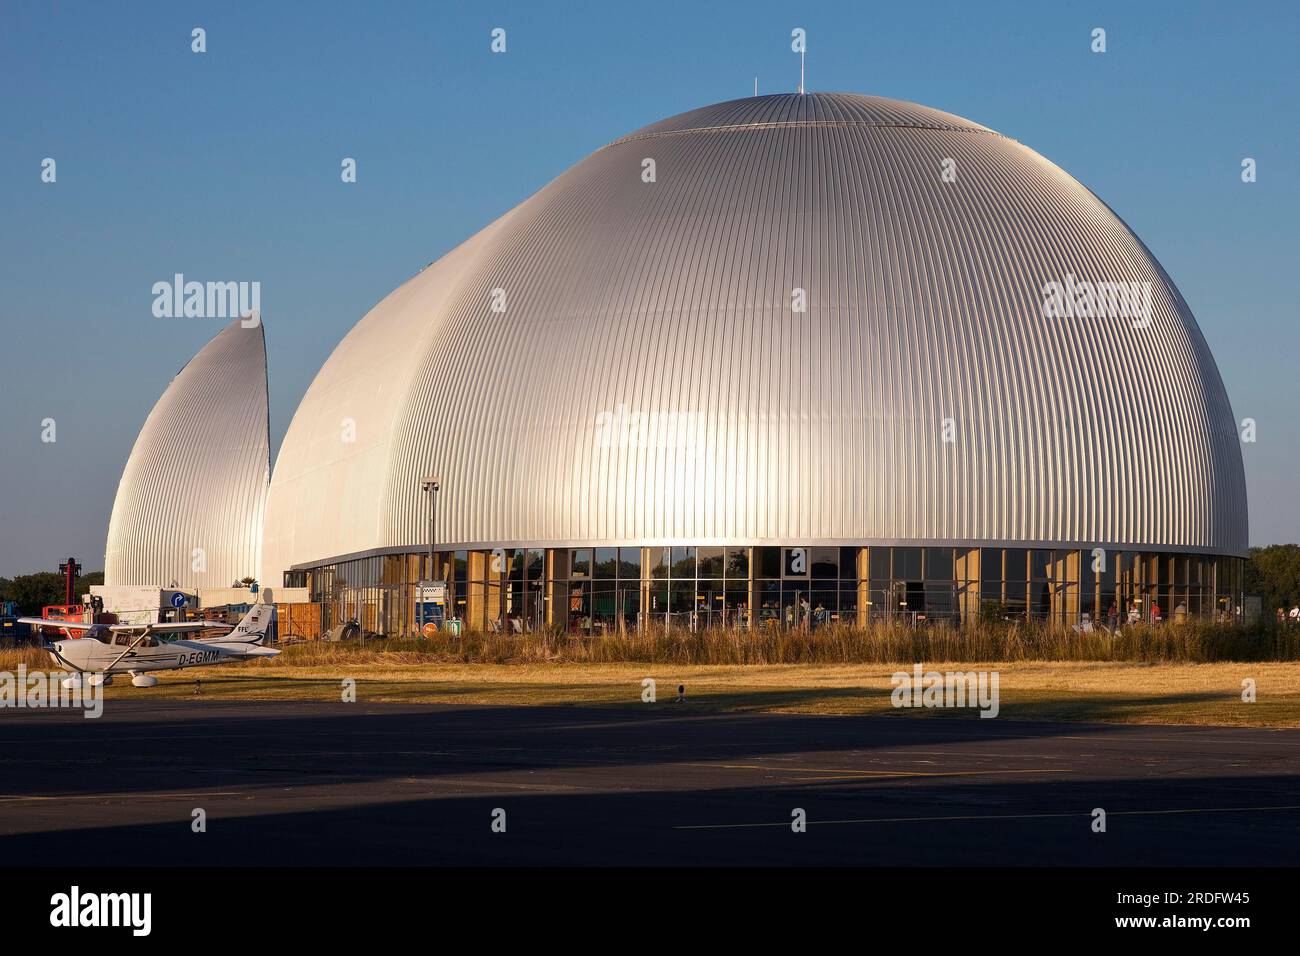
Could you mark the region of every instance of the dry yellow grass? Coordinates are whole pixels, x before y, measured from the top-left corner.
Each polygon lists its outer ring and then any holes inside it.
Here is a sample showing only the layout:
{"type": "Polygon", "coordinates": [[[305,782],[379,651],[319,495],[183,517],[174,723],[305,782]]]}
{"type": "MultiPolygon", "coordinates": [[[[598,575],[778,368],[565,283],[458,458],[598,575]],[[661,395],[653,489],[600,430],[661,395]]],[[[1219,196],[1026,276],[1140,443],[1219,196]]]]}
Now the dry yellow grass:
{"type": "MultiPolygon", "coordinates": [[[[121,679],[109,690],[110,698],[121,695],[193,696],[198,678],[204,698],[338,700],[342,679],[353,678],[362,700],[521,706],[639,706],[644,678],[656,679],[660,706],[673,701],[678,683],[687,684],[686,708],[696,710],[973,716],[973,711],[901,711],[890,707],[890,675],[920,659],[932,670],[997,670],[1003,718],[1300,726],[1300,662],[1293,661],[1297,637],[1292,631],[1248,630],[1199,624],[1129,630],[1122,640],[1041,626],[981,627],[968,630],[877,628],[861,631],[828,628],[814,632],[645,632],[582,640],[559,635],[469,635],[461,641],[442,636],[433,641],[370,641],[364,645],[312,643],[285,646],[278,657],[233,665],[160,674],[160,687],[137,690],[121,679]],[[1259,700],[1242,703],[1242,681],[1254,679],[1259,700]],[[986,663],[936,663],[961,659],[986,663]]],[[[50,669],[48,656],[34,648],[0,650],[0,671],[50,669]]]]}
{"type": "Polygon", "coordinates": [[[980,622],[961,627],[938,626],[917,628],[883,622],[862,628],[834,625],[809,631],[769,627],[746,630],[712,628],[694,631],[656,626],[584,637],[544,631],[520,635],[476,632],[457,637],[442,633],[429,640],[377,640],[361,645],[314,642],[290,648],[283,661],[332,663],[372,661],[484,664],[574,663],[597,664],[627,662],[684,665],[868,664],[933,660],[1070,661],[1148,661],[1203,662],[1243,660],[1300,660],[1300,629],[1261,625],[1246,627],[1194,620],[1176,624],[1125,627],[1116,637],[1100,630],[1084,634],[1051,622],[980,622]]]}
{"type": "MultiPolygon", "coordinates": [[[[374,661],[324,665],[259,662],[160,675],[162,685],[141,691],[122,681],[110,688],[109,698],[144,694],[174,697],[195,696],[195,678],[200,678],[202,699],[267,699],[340,700],[343,679],[352,678],[360,701],[505,706],[642,706],[643,679],[655,679],[659,706],[681,707],[686,712],[797,712],[831,714],[884,714],[938,717],[976,717],[973,710],[897,710],[890,705],[891,675],[909,665],[778,665],[744,666],[601,664],[423,664],[374,661]],[[686,704],[674,704],[678,684],[686,685],[686,704]]],[[[1001,718],[1236,725],[1267,727],[1300,727],[1300,663],[1153,664],[1120,662],[932,662],[925,670],[950,671],[995,670],[999,673],[1001,718]],[[1254,679],[1258,697],[1255,703],[1242,702],[1242,681],[1254,679]]]]}

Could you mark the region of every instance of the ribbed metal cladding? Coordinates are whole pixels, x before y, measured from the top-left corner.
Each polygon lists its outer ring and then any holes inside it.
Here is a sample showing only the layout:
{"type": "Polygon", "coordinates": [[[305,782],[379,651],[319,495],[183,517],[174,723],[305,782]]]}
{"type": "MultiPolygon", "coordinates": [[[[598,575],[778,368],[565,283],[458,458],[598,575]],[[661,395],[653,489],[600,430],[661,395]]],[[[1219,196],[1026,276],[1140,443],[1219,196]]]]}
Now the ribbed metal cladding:
{"type": "Polygon", "coordinates": [[[226,587],[246,576],[258,576],[261,560],[261,539],[269,477],[268,395],[264,331],[261,324],[245,329],[238,319],[220,332],[175,376],[147,419],[135,443],[120,482],[109,525],[105,563],[105,584],[198,587],[226,587]]]}
{"type": "Polygon", "coordinates": [[[652,125],[596,152],[387,298],[345,339],[308,392],[289,429],[273,478],[267,528],[268,580],[289,566],[379,548],[420,547],[428,535],[421,475],[440,476],[438,540],[448,545],[551,544],[959,542],[1151,548],[1241,554],[1247,544],[1244,476],[1232,411],[1212,357],[1178,289],[1132,232],[1092,193],[1032,150],[976,124],[913,104],[851,94],[763,96],[710,106],[652,125]],[[1081,281],[1150,283],[1151,318],[1047,318],[1043,287],[1072,275],[1081,281]],[[356,419],[363,444],[339,442],[342,418],[356,419]],[[616,427],[621,415],[646,424],[639,441],[616,427]],[[794,289],[806,290],[807,311],[794,311],[794,289]],[[655,162],[655,182],[642,181],[644,159],[655,162]],[[942,178],[943,160],[954,160],[955,183],[942,178]],[[505,312],[492,311],[494,289],[504,292],[505,312]]]}

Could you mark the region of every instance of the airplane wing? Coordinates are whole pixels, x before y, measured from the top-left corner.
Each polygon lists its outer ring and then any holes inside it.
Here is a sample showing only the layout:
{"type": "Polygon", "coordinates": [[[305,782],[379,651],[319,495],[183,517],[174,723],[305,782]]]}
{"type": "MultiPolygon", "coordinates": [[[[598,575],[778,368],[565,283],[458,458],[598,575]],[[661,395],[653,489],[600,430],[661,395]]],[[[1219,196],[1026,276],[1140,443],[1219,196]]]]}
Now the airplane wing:
{"type": "Polygon", "coordinates": [[[24,617],[19,617],[16,622],[26,624],[44,626],[55,628],[64,628],[76,630],[87,630],[94,626],[93,624],[42,618],[24,617]]]}
{"type": "Polygon", "coordinates": [[[141,631],[147,629],[152,633],[180,633],[213,629],[221,629],[228,630],[233,626],[226,624],[209,621],[194,621],[190,622],[178,622],[143,624],[117,624],[108,626],[113,633],[141,631]]]}
{"type": "MultiPolygon", "coordinates": [[[[213,629],[228,631],[232,629],[233,625],[209,621],[141,624],[122,624],[108,625],[109,630],[115,633],[143,631],[147,629],[153,633],[171,633],[199,631],[213,629]]],[[[80,630],[89,630],[94,624],[82,622],[30,617],[19,617],[18,623],[61,629],[80,630]]]]}

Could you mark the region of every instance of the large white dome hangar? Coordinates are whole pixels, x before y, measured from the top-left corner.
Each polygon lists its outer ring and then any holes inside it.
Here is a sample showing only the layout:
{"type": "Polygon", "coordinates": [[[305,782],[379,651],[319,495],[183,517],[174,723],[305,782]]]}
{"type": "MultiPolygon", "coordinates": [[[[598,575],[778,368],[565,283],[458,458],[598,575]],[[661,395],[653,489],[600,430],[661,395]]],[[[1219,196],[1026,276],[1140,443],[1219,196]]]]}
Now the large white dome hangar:
{"type": "Polygon", "coordinates": [[[1069,620],[1138,602],[1204,616],[1238,606],[1247,533],[1244,474],[1233,414],[1218,370],[1185,300],[1143,244],[1102,200],[1033,150],[976,123],[908,102],[848,94],[789,94],[722,102],[653,124],[603,147],[391,293],[355,326],[320,370],[293,418],[273,469],[262,539],[262,583],[309,586],[315,599],[381,633],[412,633],[416,581],[447,579],[453,612],[470,627],[598,629],[646,619],[756,626],[806,613],[851,624],[887,617],[967,620],[985,610],[1069,620]],[[428,567],[431,502],[436,566],[428,567]],[[439,478],[435,499],[421,488],[428,475],[439,478]]]}

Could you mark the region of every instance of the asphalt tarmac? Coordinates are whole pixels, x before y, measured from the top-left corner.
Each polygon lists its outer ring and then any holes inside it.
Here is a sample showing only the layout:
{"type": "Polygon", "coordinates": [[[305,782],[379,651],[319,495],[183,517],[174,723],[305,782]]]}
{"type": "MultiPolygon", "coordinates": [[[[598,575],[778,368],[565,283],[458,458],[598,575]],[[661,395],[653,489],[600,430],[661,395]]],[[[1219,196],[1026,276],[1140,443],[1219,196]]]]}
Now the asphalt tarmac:
{"type": "Polygon", "coordinates": [[[1300,857],[1300,731],[1034,722],[905,714],[869,717],[709,713],[667,701],[631,709],[494,707],[152,699],[112,700],[96,721],[68,711],[0,711],[0,865],[619,865],[1293,865],[1300,857]],[[1095,808],[1105,810],[1105,832],[1094,832],[1095,808]],[[791,827],[801,809],[808,825],[801,833],[791,827]],[[195,833],[196,810],[207,828],[195,833]]]}

